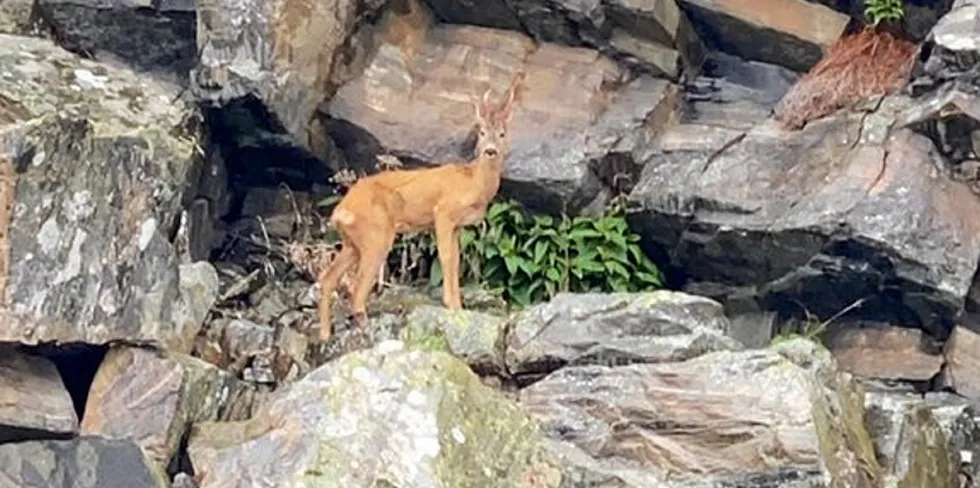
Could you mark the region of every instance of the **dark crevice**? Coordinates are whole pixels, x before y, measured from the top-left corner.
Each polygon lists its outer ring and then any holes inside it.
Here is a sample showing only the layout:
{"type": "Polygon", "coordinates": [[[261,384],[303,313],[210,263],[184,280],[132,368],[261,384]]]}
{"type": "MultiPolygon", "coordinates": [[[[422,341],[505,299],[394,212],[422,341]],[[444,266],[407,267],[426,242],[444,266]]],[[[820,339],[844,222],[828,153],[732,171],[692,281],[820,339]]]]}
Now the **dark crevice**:
{"type": "Polygon", "coordinates": [[[26,353],[47,358],[54,363],[71,398],[79,421],[84,417],[84,410],[92,383],[108,349],[108,345],[97,345],[81,343],[65,343],[63,344],[46,344],[34,346],[24,346],[20,349],[26,353]]]}
{"type": "Polygon", "coordinates": [[[182,434],[179,443],[178,448],[174,455],[170,460],[167,467],[167,472],[168,478],[173,479],[179,473],[185,473],[193,477],[195,473],[188,451],[188,444],[191,432],[191,428],[189,425],[182,434]]]}

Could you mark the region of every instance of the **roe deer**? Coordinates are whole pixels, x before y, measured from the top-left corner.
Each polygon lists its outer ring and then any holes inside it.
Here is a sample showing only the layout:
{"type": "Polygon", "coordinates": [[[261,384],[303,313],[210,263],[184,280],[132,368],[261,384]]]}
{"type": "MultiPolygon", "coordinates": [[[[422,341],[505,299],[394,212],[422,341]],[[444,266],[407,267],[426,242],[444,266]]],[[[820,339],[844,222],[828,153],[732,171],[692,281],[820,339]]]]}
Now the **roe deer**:
{"type": "Polygon", "coordinates": [[[329,220],[330,225],[337,229],[341,239],[342,248],[331,263],[322,270],[318,278],[320,289],[318,309],[320,325],[320,340],[325,341],[332,336],[331,311],[332,295],[342,276],[356,264],[356,272],[350,306],[357,326],[363,326],[366,318],[366,303],[375,279],[398,234],[418,232],[434,228],[438,254],[443,274],[443,304],[452,311],[462,309],[459,281],[460,250],[458,228],[475,224],[484,218],[487,207],[499,189],[505,158],[509,149],[507,129],[510,121],[518,83],[523,77],[522,72],[511,82],[505,103],[491,107],[489,103],[489,88],[478,102],[474,102],[478,134],[474,158],[469,161],[450,162],[433,168],[387,171],[365,177],[357,181],[335,208],[329,220]]]}

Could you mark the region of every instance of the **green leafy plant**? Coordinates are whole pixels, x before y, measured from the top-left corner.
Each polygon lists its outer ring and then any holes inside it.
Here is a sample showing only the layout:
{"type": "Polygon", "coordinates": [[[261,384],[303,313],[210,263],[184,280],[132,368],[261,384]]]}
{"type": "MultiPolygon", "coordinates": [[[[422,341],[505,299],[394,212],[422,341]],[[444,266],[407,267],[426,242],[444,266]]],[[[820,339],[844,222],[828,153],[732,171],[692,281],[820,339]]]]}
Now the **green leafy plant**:
{"type": "Polygon", "coordinates": [[[900,21],[904,16],[904,8],[901,0],[866,0],[865,4],[864,15],[876,26],[883,21],[900,21]]]}
{"type": "MultiPolygon", "coordinates": [[[[461,249],[461,281],[478,282],[490,288],[502,291],[505,299],[520,306],[546,300],[562,291],[635,291],[662,287],[663,279],[660,271],[639,246],[640,237],[629,230],[622,208],[617,207],[601,217],[554,217],[546,215],[529,215],[515,202],[495,202],[489,207],[482,226],[462,229],[460,233],[461,249]]],[[[434,260],[430,275],[430,284],[441,284],[442,275],[438,260],[434,260]]]]}

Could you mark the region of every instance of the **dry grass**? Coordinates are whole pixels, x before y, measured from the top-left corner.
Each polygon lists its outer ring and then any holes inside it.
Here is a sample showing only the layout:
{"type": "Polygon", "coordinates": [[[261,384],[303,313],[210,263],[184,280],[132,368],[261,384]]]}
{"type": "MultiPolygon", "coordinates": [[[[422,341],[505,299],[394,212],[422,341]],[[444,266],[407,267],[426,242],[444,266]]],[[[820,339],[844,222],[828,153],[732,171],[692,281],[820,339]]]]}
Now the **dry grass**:
{"type": "Polygon", "coordinates": [[[788,128],[799,129],[808,122],[830,114],[868,97],[893,93],[905,86],[913,66],[916,49],[915,44],[886,31],[877,31],[867,28],[853,34],[843,36],[829,48],[823,58],[790,89],[775,108],[775,118],[788,128]]]}

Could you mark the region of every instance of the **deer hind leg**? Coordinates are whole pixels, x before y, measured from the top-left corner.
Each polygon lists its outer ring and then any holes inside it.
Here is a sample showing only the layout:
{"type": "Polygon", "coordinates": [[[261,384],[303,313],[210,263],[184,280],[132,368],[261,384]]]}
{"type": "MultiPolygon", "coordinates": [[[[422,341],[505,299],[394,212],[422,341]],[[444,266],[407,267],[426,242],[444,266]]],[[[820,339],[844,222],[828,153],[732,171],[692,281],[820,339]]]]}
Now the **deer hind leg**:
{"type": "Polygon", "coordinates": [[[459,273],[460,259],[459,238],[458,231],[452,219],[447,216],[437,215],[435,227],[438,253],[443,274],[443,303],[450,310],[462,310],[461,296],[459,286],[459,273]]]}
{"type": "Polygon", "coordinates": [[[332,336],[331,312],[332,296],[341,278],[354,264],[357,258],[355,247],[345,242],[341,250],[329,265],[323,269],[318,277],[320,292],[318,307],[318,311],[320,326],[320,339],[325,342],[332,336]]]}
{"type": "Polygon", "coordinates": [[[358,229],[357,242],[359,257],[357,271],[351,303],[352,310],[355,320],[359,325],[363,325],[366,318],[366,303],[372,288],[377,280],[380,269],[394,242],[395,233],[393,228],[386,226],[378,226],[376,227],[358,229]]]}

